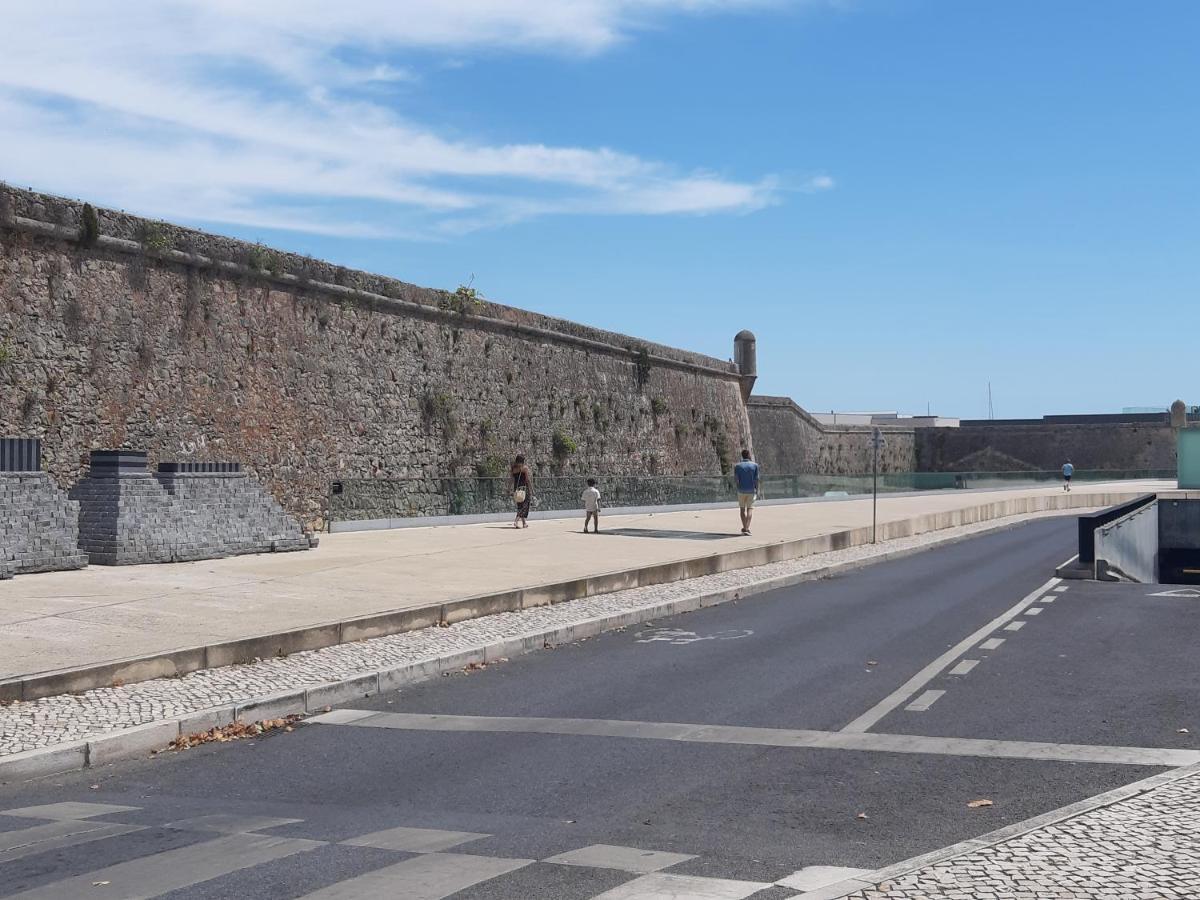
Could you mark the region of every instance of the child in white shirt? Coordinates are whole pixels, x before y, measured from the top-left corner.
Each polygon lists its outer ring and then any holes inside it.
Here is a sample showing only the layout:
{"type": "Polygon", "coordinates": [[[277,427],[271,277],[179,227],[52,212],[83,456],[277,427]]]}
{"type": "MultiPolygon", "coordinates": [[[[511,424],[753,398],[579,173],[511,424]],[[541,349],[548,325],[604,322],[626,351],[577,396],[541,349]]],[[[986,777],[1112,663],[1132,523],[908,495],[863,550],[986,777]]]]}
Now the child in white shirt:
{"type": "Polygon", "coordinates": [[[596,479],[588,477],[587,482],[588,487],[582,492],[581,498],[584,504],[586,512],[584,534],[588,533],[588,526],[589,522],[594,524],[594,533],[598,533],[598,528],[600,504],[600,493],[596,486],[596,479]]]}

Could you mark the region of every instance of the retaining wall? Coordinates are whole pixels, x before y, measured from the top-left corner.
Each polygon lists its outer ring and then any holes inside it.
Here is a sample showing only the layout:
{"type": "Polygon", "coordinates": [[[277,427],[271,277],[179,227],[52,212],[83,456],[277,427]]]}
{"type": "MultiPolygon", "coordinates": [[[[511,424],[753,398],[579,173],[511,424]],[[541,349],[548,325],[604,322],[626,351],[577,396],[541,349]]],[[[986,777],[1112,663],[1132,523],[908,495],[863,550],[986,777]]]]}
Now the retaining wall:
{"type": "MultiPolygon", "coordinates": [[[[47,469],[63,487],[81,476],[90,447],[145,446],[151,459],[244,459],[287,510],[318,529],[325,524],[330,483],[341,478],[440,478],[504,473],[514,453],[525,452],[537,474],[721,474],[750,443],[750,430],[737,367],[731,363],[472,298],[470,292],[446,293],[108,210],[97,210],[96,231],[82,227],[82,204],[0,187],[0,428],[44,436],[47,469]]],[[[413,497],[428,515],[445,508],[445,496],[413,497]]]]}
{"type": "MultiPolygon", "coordinates": [[[[872,428],[867,426],[825,426],[787,397],[752,396],[748,404],[757,460],[766,472],[784,474],[860,475],[872,473],[872,428]]],[[[879,472],[914,472],[914,429],[883,426],[879,429],[884,436],[884,444],[880,451],[879,472]]]]}

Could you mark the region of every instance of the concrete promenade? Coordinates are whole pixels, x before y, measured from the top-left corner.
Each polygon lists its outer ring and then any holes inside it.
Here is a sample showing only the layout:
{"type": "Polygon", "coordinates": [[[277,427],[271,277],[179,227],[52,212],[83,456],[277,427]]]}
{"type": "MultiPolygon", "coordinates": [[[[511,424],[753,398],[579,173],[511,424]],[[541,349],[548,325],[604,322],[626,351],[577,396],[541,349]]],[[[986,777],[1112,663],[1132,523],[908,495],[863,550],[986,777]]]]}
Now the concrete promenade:
{"type": "MultiPolygon", "coordinates": [[[[0,584],[0,681],[165,653],[401,611],[449,609],[443,604],[517,591],[516,608],[644,583],[661,582],[863,543],[871,520],[871,500],[855,499],[765,506],[756,513],[753,537],[741,537],[735,508],[606,518],[601,536],[579,534],[580,520],[536,520],[523,532],[497,523],[326,535],[316,553],[240,557],[200,562],[129,567],[91,567],[83,571],[24,576],[0,584]],[[601,579],[593,583],[562,586],[583,579],[601,579]],[[642,569],[642,581],[625,578],[642,569]]],[[[1056,487],[985,491],[951,491],[880,498],[881,537],[897,536],[1069,504],[1075,508],[1103,505],[1123,496],[1170,486],[1160,481],[1081,485],[1069,496],[1056,487]]],[[[384,623],[361,632],[319,637],[319,643],[288,647],[288,651],[429,625],[428,621],[384,623]]],[[[514,606],[500,606],[455,612],[459,619],[514,606]]],[[[211,655],[204,667],[241,659],[211,655]]]]}

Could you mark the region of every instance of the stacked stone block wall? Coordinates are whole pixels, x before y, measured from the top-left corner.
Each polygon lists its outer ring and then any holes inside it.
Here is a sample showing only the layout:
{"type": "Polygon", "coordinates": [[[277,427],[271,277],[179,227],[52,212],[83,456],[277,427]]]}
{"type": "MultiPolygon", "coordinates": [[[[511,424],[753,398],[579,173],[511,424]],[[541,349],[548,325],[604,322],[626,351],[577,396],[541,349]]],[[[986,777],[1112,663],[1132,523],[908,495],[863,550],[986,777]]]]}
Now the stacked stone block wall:
{"type": "MultiPolygon", "coordinates": [[[[444,291],[430,290],[219,237],[99,209],[100,235],[92,242],[80,231],[81,204],[0,188],[0,359],[0,428],[43,436],[47,469],[63,487],[82,476],[89,449],[99,446],[146,446],[152,464],[163,459],[242,459],[288,511],[317,529],[326,521],[330,483],[349,478],[438,478],[504,474],[513,455],[524,452],[538,475],[721,474],[751,440],[737,367],[731,363],[444,291]]],[[[436,512],[446,501],[431,495],[426,512],[436,512]]]]}
{"type": "Polygon", "coordinates": [[[83,568],[87,563],[87,556],[78,549],[79,521],[79,506],[61,491],[48,474],[41,472],[0,472],[0,580],[18,574],[83,568]]]}
{"type": "Polygon", "coordinates": [[[117,565],[187,561],[242,554],[309,549],[310,541],[298,525],[258,483],[243,473],[181,473],[153,476],[146,472],[86,477],[71,489],[70,495],[80,506],[79,545],[94,564],[117,565]]]}
{"type": "MultiPolygon", "coordinates": [[[[863,475],[873,471],[872,428],[865,426],[825,426],[787,397],[752,396],[748,406],[757,459],[765,472],[776,474],[863,475]]],[[[879,456],[879,471],[883,473],[901,473],[915,471],[914,429],[899,427],[881,427],[884,443],[879,456]]]]}

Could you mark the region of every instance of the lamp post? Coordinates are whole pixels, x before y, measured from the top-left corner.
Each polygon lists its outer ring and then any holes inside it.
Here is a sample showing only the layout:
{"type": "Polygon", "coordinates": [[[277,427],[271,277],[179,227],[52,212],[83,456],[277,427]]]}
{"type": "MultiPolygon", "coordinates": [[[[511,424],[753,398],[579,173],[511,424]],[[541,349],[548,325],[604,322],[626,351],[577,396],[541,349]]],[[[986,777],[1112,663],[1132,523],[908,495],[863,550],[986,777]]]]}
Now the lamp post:
{"type": "Polygon", "coordinates": [[[873,493],[872,516],[872,544],[876,543],[877,517],[878,471],[879,450],[883,443],[883,436],[880,428],[876,427],[872,429],[873,467],[873,493]]]}

